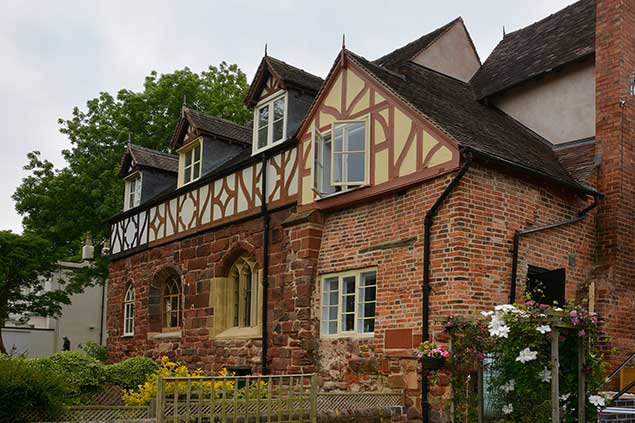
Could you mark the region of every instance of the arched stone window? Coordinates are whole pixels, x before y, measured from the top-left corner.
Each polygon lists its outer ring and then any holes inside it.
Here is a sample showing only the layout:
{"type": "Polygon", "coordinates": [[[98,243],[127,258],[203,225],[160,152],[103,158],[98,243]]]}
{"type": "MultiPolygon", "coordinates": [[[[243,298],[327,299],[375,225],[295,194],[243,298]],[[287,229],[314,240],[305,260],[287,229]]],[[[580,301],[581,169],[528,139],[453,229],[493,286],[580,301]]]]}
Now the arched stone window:
{"type": "Polygon", "coordinates": [[[216,279],[212,289],[214,312],[214,318],[213,333],[222,337],[260,337],[260,326],[262,303],[261,272],[254,257],[246,253],[241,255],[233,262],[226,277],[216,279]]]}
{"type": "Polygon", "coordinates": [[[180,328],[181,324],[182,306],[181,284],[178,275],[170,275],[165,281],[163,285],[161,300],[163,324],[163,329],[171,330],[180,328]]]}
{"type": "Polygon", "coordinates": [[[125,293],[124,302],[123,332],[123,336],[130,336],[134,335],[134,309],[135,295],[134,288],[131,283],[125,293]]]}

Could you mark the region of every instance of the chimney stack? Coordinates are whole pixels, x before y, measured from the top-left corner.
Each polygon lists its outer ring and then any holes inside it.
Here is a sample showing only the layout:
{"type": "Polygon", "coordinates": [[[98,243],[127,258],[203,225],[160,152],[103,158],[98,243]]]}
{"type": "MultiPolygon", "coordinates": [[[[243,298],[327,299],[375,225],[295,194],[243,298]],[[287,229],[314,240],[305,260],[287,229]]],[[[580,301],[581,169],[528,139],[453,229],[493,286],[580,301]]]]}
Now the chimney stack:
{"type": "Polygon", "coordinates": [[[88,234],[85,239],[84,243],[82,247],[82,261],[92,261],[94,258],[94,248],[91,236],[88,234]]]}

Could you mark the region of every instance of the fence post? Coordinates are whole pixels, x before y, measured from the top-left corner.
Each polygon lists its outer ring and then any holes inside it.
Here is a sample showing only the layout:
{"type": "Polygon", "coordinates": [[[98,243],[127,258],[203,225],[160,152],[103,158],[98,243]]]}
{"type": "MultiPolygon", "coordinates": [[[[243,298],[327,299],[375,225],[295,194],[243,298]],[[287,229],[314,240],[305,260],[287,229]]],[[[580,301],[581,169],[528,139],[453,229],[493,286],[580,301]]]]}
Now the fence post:
{"type": "Polygon", "coordinates": [[[311,403],[311,416],[310,418],[312,423],[317,423],[317,394],[318,386],[317,377],[315,373],[311,377],[310,399],[311,403]]]}
{"type": "Polygon", "coordinates": [[[148,407],[148,418],[155,418],[156,416],[156,402],[157,404],[156,398],[151,398],[148,407]]]}
{"type": "Polygon", "coordinates": [[[157,385],[156,410],[155,415],[156,419],[156,423],[163,423],[164,419],[165,391],[164,381],[161,375],[158,376],[157,385]]]}

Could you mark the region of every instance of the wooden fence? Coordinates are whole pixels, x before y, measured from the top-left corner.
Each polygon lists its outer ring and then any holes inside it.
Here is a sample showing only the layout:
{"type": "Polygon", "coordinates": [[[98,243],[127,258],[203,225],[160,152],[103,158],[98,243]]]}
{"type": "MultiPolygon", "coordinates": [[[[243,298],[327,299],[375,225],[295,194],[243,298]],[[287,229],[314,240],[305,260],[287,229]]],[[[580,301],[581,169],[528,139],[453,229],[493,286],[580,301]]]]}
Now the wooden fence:
{"type": "Polygon", "coordinates": [[[207,422],[222,423],[243,421],[303,423],[317,423],[317,379],[315,375],[292,375],[201,377],[173,377],[159,378],[156,406],[156,414],[157,423],[203,423],[207,422]]]}

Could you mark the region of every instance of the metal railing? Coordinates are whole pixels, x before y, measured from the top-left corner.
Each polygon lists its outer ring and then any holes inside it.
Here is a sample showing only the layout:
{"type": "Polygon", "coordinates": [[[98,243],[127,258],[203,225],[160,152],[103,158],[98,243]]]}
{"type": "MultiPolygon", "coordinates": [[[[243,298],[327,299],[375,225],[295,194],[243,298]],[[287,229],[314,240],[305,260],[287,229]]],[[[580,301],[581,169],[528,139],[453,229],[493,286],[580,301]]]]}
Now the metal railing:
{"type": "Polygon", "coordinates": [[[173,377],[159,378],[157,387],[156,416],[157,423],[203,423],[207,422],[223,423],[254,420],[260,422],[317,423],[317,379],[315,375],[307,374],[292,375],[201,377],[173,377]]]}

